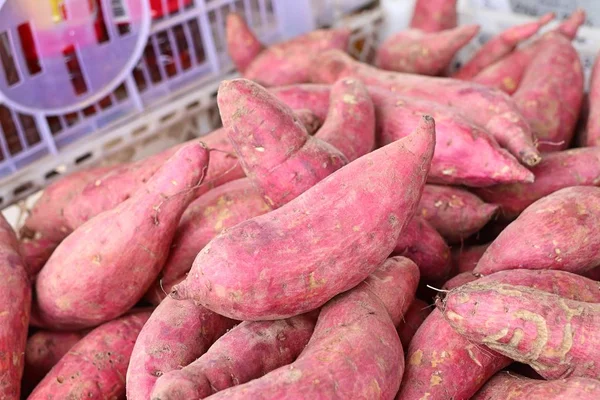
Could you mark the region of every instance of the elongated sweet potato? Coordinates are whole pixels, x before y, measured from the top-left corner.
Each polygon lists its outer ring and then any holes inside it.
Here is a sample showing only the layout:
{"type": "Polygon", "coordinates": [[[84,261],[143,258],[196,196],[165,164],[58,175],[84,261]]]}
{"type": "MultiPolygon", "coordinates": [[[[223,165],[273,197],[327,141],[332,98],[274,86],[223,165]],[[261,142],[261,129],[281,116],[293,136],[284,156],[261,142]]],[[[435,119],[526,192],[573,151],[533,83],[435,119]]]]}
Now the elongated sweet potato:
{"type": "Polygon", "coordinates": [[[414,217],[402,232],[396,244],[396,246],[392,254],[403,256],[415,262],[419,269],[421,278],[430,282],[436,282],[447,278],[451,268],[450,257],[450,250],[444,240],[436,230],[424,218],[414,217]]]}
{"type": "Polygon", "coordinates": [[[324,124],[314,136],[330,144],[340,151],[350,162],[372,151],[375,144],[375,112],[373,103],[364,85],[358,80],[348,77],[337,82],[331,86],[329,111],[324,124]]]}
{"type": "Polygon", "coordinates": [[[482,46],[469,61],[456,72],[453,76],[454,78],[468,80],[474,77],[484,69],[508,55],[521,43],[535,35],[542,27],[555,18],[555,13],[548,13],[534,21],[511,27],[493,37],[482,46]]]}
{"type": "Polygon", "coordinates": [[[226,38],[228,53],[237,69],[243,73],[252,62],[264,49],[263,45],[250,29],[243,17],[236,13],[228,13],[226,21],[226,38]]]}
{"type": "Polygon", "coordinates": [[[410,342],[420,326],[425,320],[432,310],[432,307],[423,301],[415,298],[404,315],[402,321],[399,325],[397,330],[406,353],[410,342]]]}
{"type": "Polygon", "coordinates": [[[479,25],[466,25],[451,29],[430,33],[415,29],[402,31],[385,40],[377,50],[375,65],[379,68],[386,70],[393,71],[435,76],[447,69],[457,52],[471,41],[479,31],[479,25]]]}
{"type": "Polygon", "coordinates": [[[346,50],[351,31],[345,28],[338,29],[316,30],[287,41],[270,46],[255,57],[243,72],[243,77],[256,82],[264,86],[280,86],[292,84],[309,82],[309,70],[312,63],[317,62],[321,52],[332,49],[346,50]]]}
{"type": "Polygon", "coordinates": [[[600,146],[600,56],[597,56],[593,66],[589,90],[589,115],[587,121],[585,136],[585,145],[590,146],[600,146]]]}
{"type": "Polygon", "coordinates": [[[427,32],[436,32],[454,28],[457,26],[457,0],[417,0],[415,6],[410,24],[410,28],[415,28],[427,32]]]}
{"type": "Polygon", "coordinates": [[[201,142],[187,144],[167,161],[161,169],[138,191],[128,200],[111,210],[103,213],[81,226],[59,245],[38,276],[36,283],[37,302],[36,309],[45,325],[55,328],[76,329],[94,326],[118,317],[135,305],[156,279],[167,257],[169,247],[182,214],[194,198],[195,187],[200,183],[205,175],[208,163],[208,151],[201,142]]]}
{"type": "Polygon", "coordinates": [[[25,353],[25,366],[23,378],[23,390],[29,393],[59,361],[70,349],[84,337],[87,332],[83,331],[66,332],[44,331],[39,331],[28,338],[25,353]]]}
{"type": "Polygon", "coordinates": [[[532,182],[534,177],[531,172],[519,164],[517,160],[499,146],[489,133],[458,114],[454,109],[430,101],[395,95],[382,89],[370,88],[370,93],[377,107],[378,127],[378,142],[383,146],[410,134],[424,112],[431,115],[436,122],[436,147],[428,180],[433,183],[454,184],[461,184],[473,187],[488,186],[505,182],[532,182]]]}
{"type": "Polygon", "coordinates": [[[507,372],[499,372],[487,382],[484,386],[471,400],[509,400],[518,396],[524,399],[535,399],[558,400],[569,399],[588,400],[592,400],[600,398],[600,382],[595,379],[574,377],[563,379],[548,381],[533,379],[507,372]]]}
{"type": "Polygon", "coordinates": [[[127,400],[148,400],[156,381],[161,375],[186,365],[193,361],[207,351],[212,344],[229,329],[233,327],[236,322],[210,311],[190,300],[181,301],[165,298],[154,311],[140,333],[131,354],[131,362],[127,370],[126,379],[127,400]]]}
{"type": "Polygon", "coordinates": [[[419,207],[418,215],[426,220],[450,243],[457,243],[479,231],[493,217],[499,206],[485,203],[476,196],[460,188],[429,184],[425,186],[419,207]]]}
{"type": "Polygon", "coordinates": [[[277,87],[269,88],[270,92],[274,94],[277,98],[294,110],[299,109],[308,109],[320,119],[325,120],[329,112],[330,100],[330,93],[331,85],[327,84],[316,84],[300,84],[277,87]]]}
{"type": "Polygon", "coordinates": [[[414,134],[364,156],[329,176],[288,204],[267,214],[244,222],[222,233],[210,242],[197,257],[190,273],[184,282],[174,287],[171,296],[180,299],[191,298],[220,314],[242,320],[280,319],[304,313],[317,308],[337,294],[354,287],[374,271],[393,250],[400,234],[415,212],[431,161],[435,139],[434,120],[426,115],[414,134]],[[338,245],[340,238],[343,238],[343,246],[338,245]]]}
{"type": "Polygon", "coordinates": [[[461,247],[457,248],[452,251],[452,258],[454,266],[453,271],[455,273],[472,272],[475,268],[480,259],[487,249],[491,243],[486,243],[486,244],[467,247],[461,247]]]}
{"type": "Polygon", "coordinates": [[[579,273],[584,272],[600,264],[600,255],[597,250],[600,245],[600,236],[595,234],[600,224],[600,188],[585,186],[574,186],[557,191],[533,203],[492,242],[473,271],[485,275],[501,270],[525,268],[530,269],[556,269],[579,273]]]}
{"type": "Polygon", "coordinates": [[[309,135],[291,109],[259,85],[246,79],[238,79],[222,82],[219,88],[217,99],[222,120],[233,146],[248,177],[254,184],[270,206],[277,208],[287,203],[347,163],[346,157],[337,149],[323,141],[309,135]]]}
{"type": "Polygon", "coordinates": [[[516,218],[519,214],[534,202],[558,190],[572,186],[595,186],[600,185],[600,148],[591,147],[587,148],[573,149],[546,154],[543,161],[531,170],[535,176],[535,182],[527,184],[523,183],[500,185],[476,190],[476,194],[487,202],[496,204],[501,207],[502,215],[508,219],[516,218]]]}
{"type": "Polygon", "coordinates": [[[125,382],[123,378],[126,372],[134,344],[142,327],[150,315],[150,311],[138,311],[106,323],[94,329],[81,340],[65,355],[59,361],[38,385],[28,399],[33,400],[64,399],[82,399],[86,398],[95,399],[123,398],[125,394],[125,382]]]}
{"type": "Polygon", "coordinates": [[[546,43],[542,50],[533,58],[524,75],[518,90],[514,93],[513,98],[522,114],[528,121],[538,141],[538,149],[545,152],[562,150],[568,148],[574,135],[576,126],[582,103],[584,88],[584,74],[579,55],[569,40],[559,33],[551,33],[545,39],[546,43]]]}
{"type": "Polygon", "coordinates": [[[24,353],[27,339],[31,302],[31,284],[27,274],[26,268],[19,253],[19,246],[15,233],[4,217],[0,214],[0,274],[1,278],[0,289],[0,398],[10,400],[20,400],[21,381],[24,365],[24,353]]]}
{"type": "MultiPolygon", "coordinates": [[[[407,354],[407,364],[400,392],[397,398],[402,400],[427,398],[443,400],[460,399],[468,399],[494,374],[511,363],[511,359],[488,348],[471,342],[456,332],[445,320],[440,310],[436,309],[427,318],[418,330],[410,344],[407,354]]],[[[526,286],[576,300],[594,303],[600,301],[600,292],[598,283],[577,275],[561,271],[546,271],[512,270],[499,272],[476,281],[473,283],[484,283],[494,287],[503,284],[526,286]]]]}
{"type": "Polygon", "coordinates": [[[600,310],[600,304],[576,301],[542,291],[521,286],[483,283],[479,280],[462,286],[449,292],[439,306],[450,325],[460,334],[472,342],[484,345],[512,359],[529,365],[546,379],[559,379],[570,376],[596,378],[600,373],[600,367],[596,361],[598,356],[597,336],[598,322],[594,314],[600,310]]]}
{"type": "Polygon", "coordinates": [[[510,98],[504,93],[475,83],[446,78],[438,78],[383,71],[352,59],[349,55],[337,50],[331,50],[321,55],[318,63],[314,63],[311,70],[311,80],[316,83],[331,83],[343,77],[352,77],[362,80],[365,84],[384,88],[404,96],[424,99],[452,106],[475,123],[484,127],[495,137],[499,144],[508,150],[525,164],[530,166],[539,163],[541,157],[534,145],[531,129],[510,98]]]}
{"type": "MultiPolygon", "coordinates": [[[[258,379],[218,392],[211,397],[215,399],[255,399],[296,398],[300,392],[304,398],[318,399],[323,398],[370,398],[392,399],[398,390],[404,366],[402,346],[392,321],[386,310],[392,309],[391,304],[397,304],[400,293],[394,286],[395,280],[389,280],[381,275],[378,288],[364,282],[348,292],[337,296],[324,305],[320,313],[315,330],[306,348],[294,363],[281,367],[258,379]]],[[[391,273],[404,262],[402,258],[391,258],[384,264],[393,264],[388,268],[391,273]]]]}

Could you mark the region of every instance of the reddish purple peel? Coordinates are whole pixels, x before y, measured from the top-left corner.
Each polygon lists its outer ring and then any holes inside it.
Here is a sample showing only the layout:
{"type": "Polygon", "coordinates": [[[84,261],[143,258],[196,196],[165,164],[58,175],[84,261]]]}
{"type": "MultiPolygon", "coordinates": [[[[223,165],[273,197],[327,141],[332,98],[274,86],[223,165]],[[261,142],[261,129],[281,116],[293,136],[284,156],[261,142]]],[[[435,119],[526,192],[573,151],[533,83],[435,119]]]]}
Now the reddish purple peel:
{"type": "Polygon", "coordinates": [[[410,28],[418,29],[427,32],[437,32],[457,27],[457,0],[417,0],[415,6],[410,24],[410,28]]]}
{"type": "Polygon", "coordinates": [[[597,56],[593,67],[590,84],[589,93],[589,104],[590,102],[589,116],[587,122],[585,145],[588,146],[600,146],[600,57],[597,56]]]}
{"type": "Polygon", "coordinates": [[[236,13],[228,13],[226,21],[226,39],[228,52],[236,67],[242,74],[252,62],[264,49],[263,45],[251,30],[242,16],[236,13]]]}

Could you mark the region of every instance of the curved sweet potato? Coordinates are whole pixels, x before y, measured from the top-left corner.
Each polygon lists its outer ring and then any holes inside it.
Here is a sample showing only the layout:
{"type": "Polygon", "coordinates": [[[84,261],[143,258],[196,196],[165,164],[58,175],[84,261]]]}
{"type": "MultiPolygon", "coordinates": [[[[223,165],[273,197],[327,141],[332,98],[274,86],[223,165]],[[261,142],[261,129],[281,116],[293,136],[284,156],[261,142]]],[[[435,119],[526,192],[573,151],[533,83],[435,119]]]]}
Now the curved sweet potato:
{"type": "Polygon", "coordinates": [[[415,6],[410,24],[411,28],[419,29],[426,32],[436,32],[454,28],[457,26],[457,0],[416,0],[415,6]]]}
{"type": "Polygon", "coordinates": [[[397,330],[405,351],[406,352],[411,341],[418,329],[432,311],[432,307],[420,299],[415,298],[404,315],[402,321],[399,325],[397,330]]]}
{"type": "Polygon", "coordinates": [[[455,273],[472,272],[475,268],[480,259],[487,249],[491,243],[486,244],[467,247],[462,247],[454,249],[452,253],[452,258],[454,266],[453,270],[455,273]]]}
{"type": "Polygon", "coordinates": [[[587,120],[587,124],[585,136],[585,145],[590,146],[600,146],[600,56],[597,56],[593,66],[589,90],[589,115],[587,120]]]}
{"type": "Polygon", "coordinates": [[[242,16],[236,13],[228,13],[226,21],[226,40],[228,53],[239,72],[243,73],[256,57],[264,50],[264,46],[249,28],[242,16]]]}

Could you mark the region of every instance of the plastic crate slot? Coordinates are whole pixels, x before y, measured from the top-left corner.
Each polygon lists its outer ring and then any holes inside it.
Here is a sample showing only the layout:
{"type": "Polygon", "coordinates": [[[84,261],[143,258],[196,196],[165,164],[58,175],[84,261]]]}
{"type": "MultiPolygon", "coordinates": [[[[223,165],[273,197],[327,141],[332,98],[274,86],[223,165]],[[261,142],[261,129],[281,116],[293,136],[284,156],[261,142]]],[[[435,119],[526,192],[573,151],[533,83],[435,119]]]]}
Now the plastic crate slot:
{"type": "Polygon", "coordinates": [[[55,169],[48,172],[44,175],[44,179],[47,180],[49,180],[61,174],[56,170],[55,169]]]}
{"type": "Polygon", "coordinates": [[[162,81],[162,77],[158,66],[156,53],[150,39],[145,49],[144,54],[144,58],[150,78],[152,83],[158,83],[162,81]]]}
{"type": "Polygon", "coordinates": [[[13,195],[15,196],[19,196],[25,194],[25,193],[30,191],[33,189],[34,185],[32,181],[28,181],[20,185],[13,190],[13,195]]]}
{"type": "Polygon", "coordinates": [[[34,39],[32,29],[30,23],[25,23],[18,26],[17,30],[19,37],[22,50],[25,55],[25,60],[28,71],[31,76],[33,76],[42,72],[42,67],[39,59],[37,45],[34,39]]]}
{"type": "Polygon", "coordinates": [[[190,54],[190,50],[183,26],[179,24],[173,27],[173,33],[175,37],[175,42],[182,70],[186,70],[192,67],[190,54]]]}
{"type": "Polygon", "coordinates": [[[174,62],[174,54],[169,38],[167,31],[161,31],[156,34],[156,40],[158,47],[160,55],[159,59],[164,67],[167,77],[171,77],[177,75],[177,70],[176,66],[174,62]]]}
{"type": "Polygon", "coordinates": [[[172,112],[160,118],[160,122],[163,123],[164,123],[172,119],[176,116],[177,113],[176,112],[172,112]]]}
{"type": "Polygon", "coordinates": [[[113,104],[112,99],[111,101],[110,95],[108,95],[100,100],[98,103],[99,105],[103,110],[106,109],[110,108],[113,104]]]}
{"type": "Polygon", "coordinates": [[[48,125],[52,134],[55,135],[62,131],[63,129],[60,119],[58,116],[48,116],[46,119],[48,123],[48,125]]]}
{"type": "MultiPolygon", "coordinates": [[[[118,32],[120,36],[125,36],[131,33],[131,29],[130,18],[128,14],[127,6],[125,5],[124,0],[111,0],[111,6],[114,19],[117,23],[116,26],[118,32]]],[[[98,0],[96,1],[102,1],[98,0]]]]}
{"type": "Polygon", "coordinates": [[[148,126],[146,125],[144,125],[140,127],[135,129],[132,133],[132,136],[135,137],[139,136],[145,132],[148,131],[148,126]]]}
{"type": "Polygon", "coordinates": [[[196,19],[192,19],[187,25],[190,31],[195,56],[197,64],[204,64],[206,61],[206,56],[203,41],[203,36],[200,29],[198,21],[196,19]]]}
{"type": "Polygon", "coordinates": [[[8,85],[12,86],[20,82],[20,78],[18,70],[15,61],[14,55],[12,49],[8,32],[5,31],[0,34],[0,57],[5,75],[6,80],[8,85]]]}
{"type": "Polygon", "coordinates": [[[133,70],[133,76],[137,89],[140,93],[143,93],[147,88],[147,83],[145,75],[143,70],[144,68],[143,64],[140,62],[133,70]]]}
{"type": "Polygon", "coordinates": [[[83,114],[87,117],[95,115],[97,111],[96,112],[96,108],[94,105],[90,105],[82,110],[83,114]]]}
{"type": "Polygon", "coordinates": [[[115,99],[119,102],[123,101],[129,98],[129,94],[127,90],[126,85],[122,82],[115,90],[113,94],[114,94],[115,99]]]}
{"type": "MultiPolygon", "coordinates": [[[[90,6],[92,15],[95,11],[96,15],[95,26],[95,30],[96,38],[99,44],[108,42],[110,39],[109,31],[106,25],[106,21],[103,7],[102,6],[102,0],[92,0],[90,6]]],[[[113,13],[115,9],[114,1],[111,1],[111,5],[113,6],[113,13]]]]}
{"type": "Polygon", "coordinates": [[[200,101],[195,101],[186,105],[186,109],[188,110],[192,110],[199,107],[201,103],[200,101]]]}
{"type": "Polygon", "coordinates": [[[18,116],[20,123],[22,129],[27,142],[28,146],[32,146],[40,142],[41,140],[37,125],[34,118],[32,116],[19,113],[18,116]]]}
{"type": "Polygon", "coordinates": [[[69,46],[63,50],[63,57],[66,65],[69,72],[72,85],[74,92],[78,95],[84,94],[88,92],[88,86],[84,76],[78,56],[76,50],[74,46],[69,46]]]}
{"type": "Polygon", "coordinates": [[[103,147],[104,150],[107,151],[111,150],[123,143],[124,139],[125,138],[119,137],[105,143],[103,147]]]}
{"type": "Polygon", "coordinates": [[[23,151],[23,146],[20,138],[18,132],[17,127],[13,118],[12,112],[5,105],[0,105],[0,123],[7,145],[9,151],[11,155],[15,155],[23,151]]]}
{"type": "Polygon", "coordinates": [[[70,113],[63,115],[64,121],[67,127],[70,127],[74,125],[79,121],[79,117],[77,113],[73,112],[75,113],[70,113]]]}
{"type": "Polygon", "coordinates": [[[75,164],[80,164],[87,160],[91,158],[93,154],[92,155],[91,151],[80,156],[75,159],[75,164]]]}

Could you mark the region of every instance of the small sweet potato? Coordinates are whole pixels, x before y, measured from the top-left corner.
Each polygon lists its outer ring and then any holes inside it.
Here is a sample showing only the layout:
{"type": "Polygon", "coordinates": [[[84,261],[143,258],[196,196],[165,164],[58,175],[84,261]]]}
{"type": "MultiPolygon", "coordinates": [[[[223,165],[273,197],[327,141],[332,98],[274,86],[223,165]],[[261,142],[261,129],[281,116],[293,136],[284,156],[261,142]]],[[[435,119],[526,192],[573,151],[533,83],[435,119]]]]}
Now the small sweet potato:
{"type": "Polygon", "coordinates": [[[498,209],[498,206],[485,203],[476,196],[460,188],[429,184],[425,186],[417,214],[426,220],[450,243],[457,243],[479,231],[485,224],[489,222],[498,209]]]}
{"type": "Polygon", "coordinates": [[[33,400],[66,399],[111,399],[124,398],[125,392],[125,382],[123,378],[127,369],[134,344],[142,327],[150,315],[150,311],[138,311],[106,323],[94,329],[68,351],[38,385],[28,399],[33,400]]]}
{"type": "Polygon", "coordinates": [[[396,244],[396,246],[392,254],[406,257],[416,263],[419,269],[421,277],[424,281],[434,282],[446,279],[450,271],[451,266],[450,259],[450,250],[444,240],[436,230],[424,218],[414,217],[402,232],[396,244]]]}
{"type": "Polygon", "coordinates": [[[548,13],[534,21],[511,27],[488,40],[475,54],[472,58],[452,76],[457,79],[470,80],[484,69],[508,55],[522,42],[526,41],[538,32],[542,27],[555,18],[555,13],[548,13]]]}
{"type": "Polygon", "coordinates": [[[600,398],[600,383],[597,379],[573,377],[550,381],[534,379],[508,372],[499,372],[490,379],[471,400],[507,400],[514,399],[516,395],[524,399],[564,400],[562,399],[594,400],[600,398]]]}
{"type": "Polygon", "coordinates": [[[418,329],[425,320],[432,310],[432,307],[423,301],[415,298],[404,315],[402,321],[399,325],[397,330],[406,353],[408,349],[409,344],[418,329]]]}
{"type": "Polygon", "coordinates": [[[148,400],[157,379],[163,374],[186,365],[193,361],[207,351],[212,344],[229,329],[236,325],[234,321],[214,313],[190,300],[178,301],[166,297],[154,311],[140,333],[131,354],[131,361],[126,373],[126,392],[128,400],[148,400]]]}
{"type": "Polygon", "coordinates": [[[589,90],[589,115],[587,121],[585,136],[585,145],[590,146],[600,146],[600,52],[595,61],[592,72],[589,90]]]}
{"type": "Polygon", "coordinates": [[[132,197],[115,208],[97,216],[77,229],[60,244],[39,274],[36,283],[36,309],[45,326],[50,326],[54,329],[77,329],[92,327],[120,316],[136,304],[156,279],[167,257],[169,248],[182,214],[194,198],[195,187],[200,183],[205,175],[208,163],[208,152],[202,143],[196,142],[183,147],[139,190],[132,197]]]}
{"type": "Polygon", "coordinates": [[[453,268],[453,272],[455,273],[472,272],[475,268],[480,259],[488,248],[491,243],[485,243],[487,244],[466,247],[462,247],[457,248],[452,251],[453,268]]]}
{"type": "Polygon", "coordinates": [[[410,24],[411,28],[419,29],[426,32],[437,32],[457,27],[457,0],[416,0],[415,6],[410,24]]]}
{"type": "Polygon", "coordinates": [[[355,77],[367,85],[387,89],[400,95],[433,101],[451,106],[475,123],[487,129],[500,145],[508,150],[523,163],[530,166],[538,164],[542,158],[534,145],[532,132],[527,122],[520,114],[512,100],[504,93],[475,83],[452,79],[431,77],[384,71],[357,61],[341,51],[333,50],[321,54],[319,61],[311,66],[311,80],[316,83],[331,83],[343,77],[355,77]]]}
{"type": "Polygon", "coordinates": [[[560,379],[568,376],[597,378],[600,373],[600,366],[596,361],[598,357],[597,335],[598,325],[595,313],[600,311],[600,304],[572,300],[543,291],[522,286],[484,282],[477,280],[450,291],[439,305],[445,318],[456,331],[470,341],[487,347],[514,360],[530,365],[533,369],[546,379],[560,379]]]}
{"type": "Polygon", "coordinates": [[[600,243],[600,235],[595,234],[600,225],[600,188],[587,186],[574,186],[557,191],[533,203],[491,243],[474,270],[475,273],[485,275],[502,270],[527,268],[528,269],[556,269],[578,273],[582,273],[600,264],[600,254],[598,250],[600,243]]]}
{"type": "Polygon", "coordinates": [[[430,33],[415,29],[402,31],[388,38],[378,47],[376,56],[375,65],[379,68],[386,70],[434,76],[438,75],[448,68],[457,52],[471,41],[479,31],[479,25],[465,25],[452,29],[430,33]]]}
{"type": "Polygon", "coordinates": [[[239,72],[243,73],[256,57],[264,50],[264,46],[251,30],[242,16],[232,12],[227,15],[226,24],[226,39],[228,52],[234,64],[239,72]]]}
{"type": "Polygon", "coordinates": [[[319,139],[309,135],[292,110],[261,86],[247,79],[236,79],[229,81],[223,81],[219,88],[217,99],[222,120],[236,153],[247,176],[254,184],[270,206],[277,208],[287,203],[347,163],[347,159],[339,150],[319,139]]]}
{"type": "Polygon", "coordinates": [[[39,272],[50,257],[60,242],[53,240],[46,239],[42,237],[37,238],[35,237],[31,239],[27,238],[22,238],[19,243],[19,251],[21,255],[29,277],[33,279],[39,272]]]}
{"type": "Polygon", "coordinates": [[[31,284],[27,274],[26,268],[20,255],[18,241],[12,228],[2,215],[0,215],[0,324],[0,398],[8,400],[20,400],[21,378],[23,374],[24,362],[24,353],[27,339],[31,302],[31,284]]]}
{"type": "Polygon", "coordinates": [[[572,186],[595,186],[600,185],[600,148],[592,147],[586,148],[573,149],[546,154],[541,163],[531,169],[536,179],[533,183],[516,183],[477,189],[475,193],[485,201],[491,203],[499,205],[503,216],[508,219],[513,219],[534,202],[558,190],[572,186]]]}
{"type": "Polygon", "coordinates": [[[217,236],[199,254],[186,280],[172,289],[171,296],[180,299],[191,298],[220,314],[241,320],[258,320],[279,319],[301,314],[318,308],[337,294],[356,286],[378,267],[393,250],[400,234],[415,212],[431,161],[435,140],[434,120],[425,116],[414,134],[368,154],[337,171],[286,205],[269,213],[241,223],[217,236]]]}

